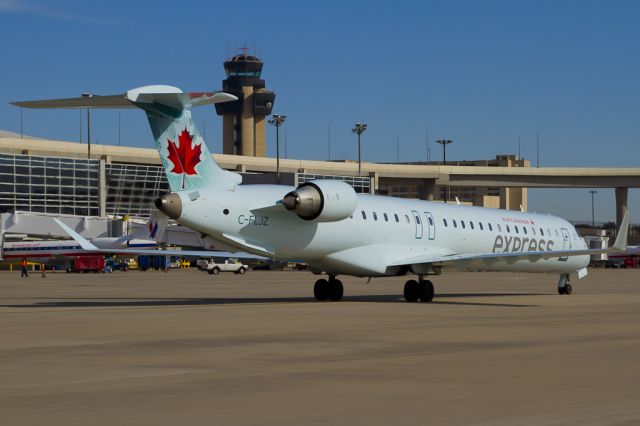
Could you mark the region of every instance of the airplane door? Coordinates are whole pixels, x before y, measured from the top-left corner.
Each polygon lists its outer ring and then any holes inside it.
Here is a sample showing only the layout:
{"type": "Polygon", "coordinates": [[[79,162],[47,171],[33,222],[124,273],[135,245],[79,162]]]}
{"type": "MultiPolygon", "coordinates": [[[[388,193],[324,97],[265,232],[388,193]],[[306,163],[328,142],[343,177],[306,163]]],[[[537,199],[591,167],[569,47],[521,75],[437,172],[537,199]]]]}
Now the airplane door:
{"type": "Polygon", "coordinates": [[[424,215],[426,219],[427,235],[429,240],[434,240],[435,238],[435,221],[432,214],[429,212],[424,212],[424,215]]]}
{"type": "MultiPolygon", "coordinates": [[[[567,229],[563,228],[561,228],[561,233],[563,241],[563,250],[570,250],[571,248],[571,244],[570,235],[567,229]]],[[[563,261],[567,261],[569,257],[561,257],[557,260],[563,261]]]]}
{"type": "Polygon", "coordinates": [[[414,219],[415,227],[415,238],[420,240],[423,236],[423,226],[422,221],[418,212],[414,210],[412,210],[412,214],[414,219]]]}
{"type": "Polygon", "coordinates": [[[563,250],[570,250],[571,248],[571,244],[570,235],[567,229],[561,227],[561,231],[563,240],[563,250]]]}

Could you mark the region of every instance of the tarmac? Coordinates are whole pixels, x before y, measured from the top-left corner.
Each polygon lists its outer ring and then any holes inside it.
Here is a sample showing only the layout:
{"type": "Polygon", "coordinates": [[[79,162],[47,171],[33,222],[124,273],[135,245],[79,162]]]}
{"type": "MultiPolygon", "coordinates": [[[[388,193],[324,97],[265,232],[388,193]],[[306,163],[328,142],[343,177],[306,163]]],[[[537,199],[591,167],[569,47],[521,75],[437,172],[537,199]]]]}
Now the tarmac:
{"type": "Polygon", "coordinates": [[[27,279],[19,279],[19,272],[0,272],[0,425],[316,425],[412,425],[437,424],[518,425],[640,425],[640,270],[591,270],[588,278],[572,281],[574,295],[558,296],[556,275],[500,273],[466,273],[451,271],[433,279],[437,294],[433,304],[405,303],[401,296],[405,278],[373,279],[344,278],[345,298],[342,302],[316,302],[312,297],[313,275],[306,272],[251,271],[243,276],[230,274],[210,275],[192,269],[168,272],[136,271],[95,274],[49,273],[45,279],[34,273],[27,279]]]}

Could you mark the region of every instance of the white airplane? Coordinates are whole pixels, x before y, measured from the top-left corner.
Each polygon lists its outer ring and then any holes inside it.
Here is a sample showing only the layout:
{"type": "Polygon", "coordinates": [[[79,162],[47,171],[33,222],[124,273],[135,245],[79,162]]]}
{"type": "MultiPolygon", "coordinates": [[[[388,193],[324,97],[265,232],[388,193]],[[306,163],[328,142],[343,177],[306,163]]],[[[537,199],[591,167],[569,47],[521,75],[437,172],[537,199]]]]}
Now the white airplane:
{"type": "MultiPolygon", "coordinates": [[[[409,302],[431,302],[434,296],[434,287],[428,276],[441,274],[446,267],[468,270],[550,272],[559,274],[558,293],[571,294],[570,275],[576,273],[580,279],[586,276],[591,254],[623,252],[626,246],[629,216],[625,215],[614,246],[604,250],[589,250],[573,226],[564,219],[549,215],[454,205],[392,197],[358,194],[346,183],[333,180],[314,180],[295,187],[275,185],[241,185],[242,178],[239,174],[223,170],[215,163],[191,117],[191,107],[235,100],[235,96],[220,92],[184,93],[179,88],[168,86],[144,86],[119,95],[22,102],[13,102],[16,106],[32,108],[142,108],[146,113],[172,192],[156,200],[156,207],[177,222],[209,236],[222,246],[276,259],[300,259],[306,262],[314,273],[328,276],[315,281],[314,294],[317,300],[341,300],[344,288],[337,276],[379,277],[415,274],[418,279],[409,279],[404,286],[404,298],[409,302]]],[[[93,249],[75,232],[60,224],[88,249],[93,249]]]]}
{"type": "MultiPolygon", "coordinates": [[[[44,240],[42,241],[25,241],[5,242],[1,248],[1,254],[0,258],[9,260],[26,258],[35,262],[48,264],[58,262],[72,257],[95,254],[84,249],[74,240],[44,240]]],[[[97,248],[113,253],[123,249],[157,247],[159,238],[165,230],[168,220],[167,216],[159,212],[153,212],[149,218],[145,226],[138,229],[131,234],[120,237],[100,237],[91,239],[90,243],[97,248]]]]}

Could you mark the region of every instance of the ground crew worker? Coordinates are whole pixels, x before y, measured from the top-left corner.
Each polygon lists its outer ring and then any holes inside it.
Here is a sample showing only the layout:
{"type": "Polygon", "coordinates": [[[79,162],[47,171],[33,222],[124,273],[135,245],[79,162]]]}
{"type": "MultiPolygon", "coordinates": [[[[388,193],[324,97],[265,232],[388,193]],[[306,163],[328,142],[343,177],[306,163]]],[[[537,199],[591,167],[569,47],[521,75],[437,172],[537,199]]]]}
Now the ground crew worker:
{"type": "Polygon", "coordinates": [[[26,258],[23,258],[21,264],[21,270],[22,270],[21,274],[21,278],[24,277],[28,277],[27,266],[27,262],[26,258]]]}

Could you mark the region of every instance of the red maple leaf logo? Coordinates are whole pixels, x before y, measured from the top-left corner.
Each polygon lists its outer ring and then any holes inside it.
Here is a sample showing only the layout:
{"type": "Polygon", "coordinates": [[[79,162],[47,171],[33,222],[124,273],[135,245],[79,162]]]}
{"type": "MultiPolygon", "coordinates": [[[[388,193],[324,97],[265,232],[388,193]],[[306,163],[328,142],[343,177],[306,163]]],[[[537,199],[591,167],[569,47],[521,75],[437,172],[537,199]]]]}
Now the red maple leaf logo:
{"type": "Polygon", "coordinates": [[[182,187],[184,190],[184,175],[196,175],[198,174],[195,168],[201,161],[201,145],[192,146],[193,138],[186,128],[182,131],[178,138],[179,146],[176,146],[175,142],[168,139],[168,159],[172,162],[173,167],[170,172],[178,174],[182,174],[182,187]]]}

